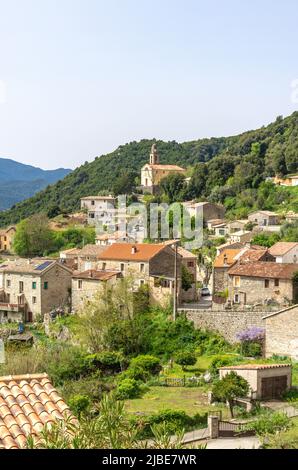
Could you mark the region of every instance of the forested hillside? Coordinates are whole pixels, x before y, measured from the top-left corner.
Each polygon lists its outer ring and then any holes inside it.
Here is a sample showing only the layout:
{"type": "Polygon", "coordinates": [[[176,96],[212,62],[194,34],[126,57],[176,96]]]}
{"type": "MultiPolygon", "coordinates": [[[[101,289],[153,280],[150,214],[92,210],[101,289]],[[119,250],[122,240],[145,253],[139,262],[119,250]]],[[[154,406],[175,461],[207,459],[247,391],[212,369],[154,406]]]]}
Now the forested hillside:
{"type": "MultiPolygon", "coordinates": [[[[246,132],[238,136],[206,139],[182,143],[157,141],[161,163],[175,163],[188,168],[192,177],[189,187],[181,192],[180,199],[191,197],[202,198],[210,198],[214,201],[225,203],[228,209],[237,212],[238,196],[246,193],[252,200],[248,203],[242,201],[242,204],[254,206],[256,194],[252,191],[257,191],[264,179],[275,174],[283,175],[298,172],[298,111],[286,118],[278,117],[275,122],[258,130],[246,132]]],[[[106,191],[118,193],[122,190],[128,190],[137,183],[141,168],[148,160],[152,141],[143,140],[121,146],[111,154],[98,157],[91,163],[86,163],[58,182],[25,201],[14,206],[11,210],[0,213],[0,226],[8,225],[35,213],[42,212],[48,213],[78,210],[81,197],[106,191]]]]}

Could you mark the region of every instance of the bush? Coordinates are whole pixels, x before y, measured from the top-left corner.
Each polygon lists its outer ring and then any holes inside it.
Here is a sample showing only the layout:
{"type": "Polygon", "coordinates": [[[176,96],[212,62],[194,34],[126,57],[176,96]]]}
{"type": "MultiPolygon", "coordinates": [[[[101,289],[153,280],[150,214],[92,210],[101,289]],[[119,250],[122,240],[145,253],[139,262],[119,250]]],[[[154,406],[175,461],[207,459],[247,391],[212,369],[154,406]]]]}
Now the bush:
{"type": "Polygon", "coordinates": [[[129,368],[131,369],[136,368],[140,368],[144,370],[152,375],[156,375],[160,372],[162,368],[161,366],[160,359],[157,357],[150,355],[140,355],[134,358],[133,358],[130,364],[129,368]]]}
{"type": "Polygon", "coordinates": [[[243,355],[251,357],[261,357],[262,355],[262,346],[260,343],[256,342],[244,342],[241,347],[241,351],[243,355]]]}
{"type": "Polygon", "coordinates": [[[254,421],[253,421],[247,425],[247,430],[254,430],[258,436],[263,437],[276,434],[278,432],[285,431],[289,429],[292,425],[290,420],[284,413],[280,412],[276,412],[274,413],[269,413],[266,415],[261,415],[254,421]]]}
{"type": "Polygon", "coordinates": [[[207,414],[202,415],[198,414],[192,417],[188,415],[182,410],[178,410],[166,409],[148,416],[140,418],[138,417],[133,417],[133,420],[141,429],[138,437],[141,439],[147,439],[153,437],[152,426],[165,423],[166,429],[169,434],[174,434],[182,430],[188,431],[194,428],[206,427],[207,423],[207,414]]]}
{"type": "Polygon", "coordinates": [[[216,376],[219,372],[218,373],[219,368],[232,365],[240,361],[243,358],[232,356],[222,355],[218,355],[213,358],[209,367],[209,370],[212,375],[216,376]]]}
{"type": "Polygon", "coordinates": [[[189,351],[182,351],[176,354],[175,361],[178,365],[182,366],[183,370],[184,370],[186,366],[191,366],[196,364],[197,359],[194,353],[189,351]]]}
{"type": "Polygon", "coordinates": [[[68,403],[70,408],[76,416],[80,417],[83,413],[86,413],[90,406],[91,402],[89,397],[88,396],[80,395],[75,395],[69,399],[68,403]]]}
{"type": "Polygon", "coordinates": [[[103,352],[94,354],[86,356],[86,360],[89,362],[91,367],[99,369],[106,373],[110,372],[117,373],[121,372],[122,368],[125,364],[124,356],[121,353],[112,351],[105,351],[103,352]]]}
{"type": "Polygon", "coordinates": [[[132,399],[140,397],[143,390],[138,381],[134,379],[129,378],[125,378],[118,384],[115,394],[116,392],[116,398],[119,400],[132,399]]]}

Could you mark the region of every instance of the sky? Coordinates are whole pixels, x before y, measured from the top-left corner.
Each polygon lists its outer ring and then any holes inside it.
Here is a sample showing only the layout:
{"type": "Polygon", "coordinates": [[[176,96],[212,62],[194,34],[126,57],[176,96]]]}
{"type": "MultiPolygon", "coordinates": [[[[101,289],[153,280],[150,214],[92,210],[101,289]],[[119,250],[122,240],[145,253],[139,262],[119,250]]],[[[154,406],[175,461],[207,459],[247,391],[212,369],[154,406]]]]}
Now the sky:
{"type": "Polygon", "coordinates": [[[0,0],[0,156],[47,169],[61,167],[74,168],[131,141],[150,138],[181,142],[206,137],[232,135],[270,123],[279,115],[289,115],[298,108],[298,63],[297,58],[298,36],[298,0],[168,0],[0,0]]]}

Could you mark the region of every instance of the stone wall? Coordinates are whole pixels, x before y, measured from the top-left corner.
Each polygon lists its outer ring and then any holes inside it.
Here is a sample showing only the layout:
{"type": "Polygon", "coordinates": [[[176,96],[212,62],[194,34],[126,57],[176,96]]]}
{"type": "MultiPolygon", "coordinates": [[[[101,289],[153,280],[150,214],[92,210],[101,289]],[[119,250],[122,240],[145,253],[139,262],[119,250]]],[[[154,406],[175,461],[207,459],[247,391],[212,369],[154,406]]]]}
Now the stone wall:
{"type": "Polygon", "coordinates": [[[269,357],[275,354],[282,356],[289,356],[298,361],[298,305],[297,305],[267,317],[265,321],[266,325],[266,356],[269,357]]]}
{"type": "Polygon", "coordinates": [[[253,326],[261,327],[265,328],[265,322],[263,318],[267,313],[256,311],[229,311],[221,310],[217,311],[213,310],[203,310],[179,309],[179,312],[185,313],[188,319],[194,322],[196,328],[209,330],[217,332],[221,335],[228,341],[231,343],[237,342],[237,334],[253,326]]]}

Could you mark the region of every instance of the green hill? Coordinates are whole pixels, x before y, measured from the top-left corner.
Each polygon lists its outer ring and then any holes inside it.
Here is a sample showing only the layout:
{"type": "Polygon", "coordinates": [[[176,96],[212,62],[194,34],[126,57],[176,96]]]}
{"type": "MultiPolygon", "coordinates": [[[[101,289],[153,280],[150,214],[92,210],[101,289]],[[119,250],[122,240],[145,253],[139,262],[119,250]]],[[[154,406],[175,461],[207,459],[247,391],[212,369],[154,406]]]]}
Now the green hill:
{"type": "MultiPolygon", "coordinates": [[[[238,136],[206,139],[182,143],[157,141],[161,163],[179,164],[185,167],[195,167],[189,191],[188,197],[203,197],[225,202],[244,191],[259,187],[266,176],[271,176],[277,173],[281,175],[298,172],[298,111],[286,118],[278,117],[274,123],[253,131],[246,132],[238,136]]],[[[103,191],[112,192],[118,179],[126,175],[135,178],[139,176],[141,167],[148,161],[150,151],[153,141],[144,140],[120,146],[112,153],[98,157],[90,163],[86,163],[78,168],[61,180],[38,193],[29,199],[15,205],[9,210],[0,213],[0,226],[4,226],[18,221],[35,213],[42,212],[50,213],[62,211],[73,211],[79,208],[80,198],[91,194],[95,195],[103,191]]]]}

